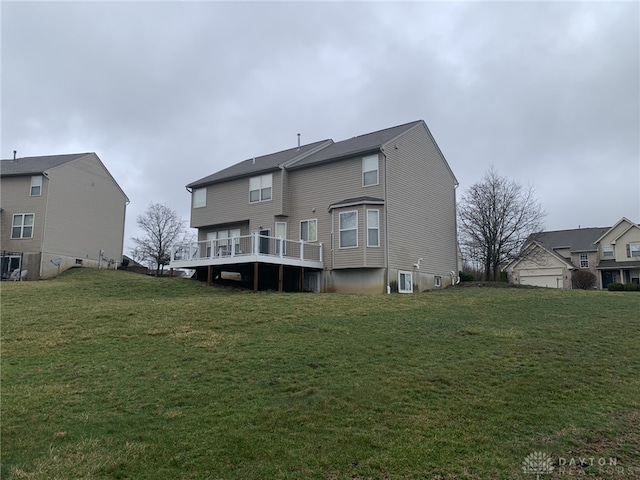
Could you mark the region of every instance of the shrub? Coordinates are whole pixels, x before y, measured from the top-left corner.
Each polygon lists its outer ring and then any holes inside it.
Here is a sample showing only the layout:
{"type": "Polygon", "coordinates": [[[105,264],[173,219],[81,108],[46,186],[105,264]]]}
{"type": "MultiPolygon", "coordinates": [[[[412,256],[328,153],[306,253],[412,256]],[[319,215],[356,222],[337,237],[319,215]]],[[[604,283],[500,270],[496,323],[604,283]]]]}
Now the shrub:
{"type": "Polygon", "coordinates": [[[460,281],[463,282],[470,282],[475,280],[475,275],[471,274],[473,273],[468,273],[461,271],[459,273],[460,281]]]}
{"type": "Polygon", "coordinates": [[[624,289],[624,285],[621,283],[610,283],[607,287],[608,290],[611,291],[623,291],[624,289]]]}
{"type": "Polygon", "coordinates": [[[624,284],[624,291],[640,291],[640,286],[639,284],[631,283],[627,283],[629,284],[624,284]]]}
{"type": "Polygon", "coordinates": [[[578,289],[588,290],[593,288],[596,284],[597,279],[595,275],[591,272],[586,270],[578,270],[573,273],[572,278],[572,284],[573,288],[578,289]]]}

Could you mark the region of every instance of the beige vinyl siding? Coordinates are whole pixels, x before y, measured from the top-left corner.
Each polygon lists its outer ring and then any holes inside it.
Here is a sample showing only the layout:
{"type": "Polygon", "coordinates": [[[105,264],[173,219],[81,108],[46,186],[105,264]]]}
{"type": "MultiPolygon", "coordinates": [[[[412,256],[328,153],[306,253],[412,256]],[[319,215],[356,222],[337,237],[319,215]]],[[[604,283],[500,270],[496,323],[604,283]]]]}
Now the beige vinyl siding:
{"type": "MultiPolygon", "coordinates": [[[[341,252],[337,257],[333,257],[338,250],[338,240],[337,213],[334,214],[334,237],[332,246],[332,215],[329,206],[350,198],[364,196],[383,198],[384,191],[382,173],[379,185],[362,187],[362,155],[348,159],[289,171],[290,199],[289,233],[291,238],[299,238],[300,221],[316,217],[318,221],[318,241],[324,244],[324,260],[326,269],[341,268],[362,267],[366,242],[363,231],[364,211],[362,206],[344,208],[339,211],[358,209],[359,235],[358,248],[348,253],[341,252]]],[[[383,228],[384,216],[380,216],[381,231],[381,249],[384,243],[383,228]]]]}
{"type": "Polygon", "coordinates": [[[387,157],[388,195],[387,199],[389,243],[389,267],[411,271],[418,259],[422,257],[421,272],[445,276],[457,271],[457,254],[455,180],[445,161],[424,125],[419,125],[388,144],[385,151],[387,157]]]}
{"type": "Polygon", "coordinates": [[[274,171],[272,182],[272,199],[266,201],[249,203],[249,176],[225,182],[212,184],[207,186],[207,198],[206,207],[191,209],[191,227],[199,228],[228,223],[236,223],[250,220],[250,229],[258,229],[260,225],[273,231],[274,225],[274,216],[280,214],[282,191],[281,193],[280,171],[274,171]]]}
{"type": "MultiPolygon", "coordinates": [[[[605,259],[614,259],[619,262],[623,262],[632,260],[627,255],[626,245],[632,243],[640,243],[640,228],[628,228],[632,225],[626,221],[622,221],[605,236],[599,242],[600,246],[613,244],[611,243],[615,241],[614,248],[614,257],[604,257],[600,254],[600,258],[605,259]]],[[[603,251],[600,247],[600,252],[603,251]]]]}
{"type": "Polygon", "coordinates": [[[43,252],[71,256],[83,259],[98,260],[100,250],[104,251],[105,258],[119,263],[122,258],[125,214],[127,199],[106,169],[95,155],[90,155],[49,170],[49,188],[47,206],[47,214],[43,245],[43,252]]]}
{"type": "Polygon", "coordinates": [[[2,177],[1,182],[1,193],[0,206],[2,210],[0,214],[0,240],[3,250],[19,252],[41,252],[43,227],[46,209],[46,201],[48,189],[48,180],[43,177],[41,196],[30,196],[31,175],[16,177],[2,177]],[[13,214],[34,214],[33,238],[11,239],[13,214]]]}
{"type": "Polygon", "coordinates": [[[638,261],[638,257],[633,257],[631,258],[627,257],[627,245],[633,243],[640,243],[640,228],[631,228],[619,237],[616,241],[614,249],[615,260],[621,262],[638,261]]]}

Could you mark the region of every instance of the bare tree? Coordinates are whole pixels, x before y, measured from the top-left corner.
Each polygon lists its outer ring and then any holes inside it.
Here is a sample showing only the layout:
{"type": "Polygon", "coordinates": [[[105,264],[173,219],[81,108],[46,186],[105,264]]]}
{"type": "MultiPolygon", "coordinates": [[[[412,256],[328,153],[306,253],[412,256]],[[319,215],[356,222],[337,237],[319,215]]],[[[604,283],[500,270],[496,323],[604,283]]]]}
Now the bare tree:
{"type": "Polygon", "coordinates": [[[142,262],[148,262],[152,264],[156,267],[156,275],[159,275],[164,266],[169,264],[170,260],[170,246],[186,235],[184,223],[178,216],[176,212],[163,204],[151,203],[144,214],[138,216],[136,220],[138,227],[144,231],[145,235],[139,238],[131,238],[136,245],[132,253],[136,260],[142,262]]]}
{"type": "Polygon", "coordinates": [[[484,271],[485,280],[498,280],[500,266],[516,257],[530,234],[542,230],[542,224],[545,214],[535,196],[532,186],[524,188],[516,182],[499,175],[492,165],[480,183],[473,184],[462,197],[458,211],[461,247],[468,261],[473,262],[484,271]]]}

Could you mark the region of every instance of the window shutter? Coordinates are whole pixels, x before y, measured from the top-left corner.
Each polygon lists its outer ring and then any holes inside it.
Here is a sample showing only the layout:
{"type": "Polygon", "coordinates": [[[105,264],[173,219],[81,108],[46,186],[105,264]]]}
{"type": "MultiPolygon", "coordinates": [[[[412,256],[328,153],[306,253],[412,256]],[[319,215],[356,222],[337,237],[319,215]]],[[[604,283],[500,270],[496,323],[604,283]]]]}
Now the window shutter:
{"type": "Polygon", "coordinates": [[[630,244],[627,244],[626,247],[627,258],[630,258],[631,257],[630,244]]]}

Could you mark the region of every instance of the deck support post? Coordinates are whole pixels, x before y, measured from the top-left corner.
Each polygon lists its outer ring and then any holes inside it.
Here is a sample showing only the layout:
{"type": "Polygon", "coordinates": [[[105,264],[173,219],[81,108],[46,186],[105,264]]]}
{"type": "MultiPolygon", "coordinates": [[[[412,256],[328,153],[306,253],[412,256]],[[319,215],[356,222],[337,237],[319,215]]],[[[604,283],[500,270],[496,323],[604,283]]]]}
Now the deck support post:
{"type": "Polygon", "coordinates": [[[213,266],[211,265],[208,266],[207,275],[207,285],[210,286],[212,285],[213,275],[213,266]]]}
{"type": "Polygon", "coordinates": [[[259,266],[258,262],[254,262],[254,276],[253,287],[254,293],[258,291],[258,280],[259,266]]]}
{"type": "Polygon", "coordinates": [[[284,268],[283,264],[279,264],[278,283],[278,291],[281,292],[283,291],[283,268],[284,268]]]}
{"type": "Polygon", "coordinates": [[[299,289],[300,292],[302,292],[304,288],[304,267],[300,267],[299,289]]]}

